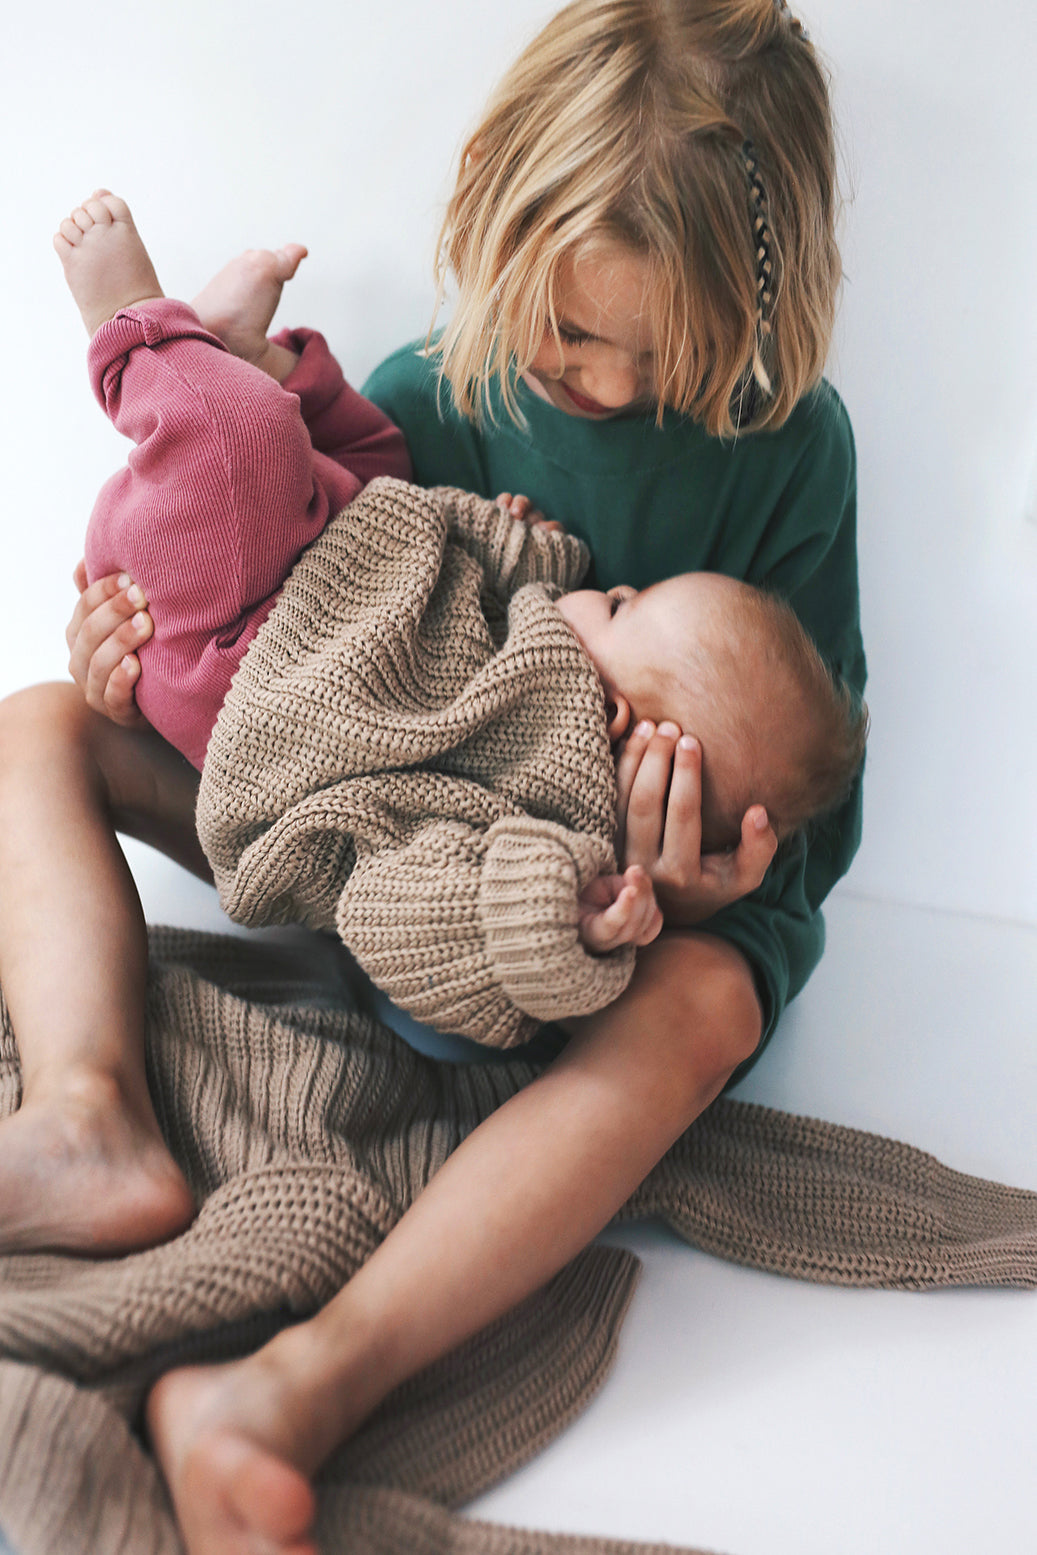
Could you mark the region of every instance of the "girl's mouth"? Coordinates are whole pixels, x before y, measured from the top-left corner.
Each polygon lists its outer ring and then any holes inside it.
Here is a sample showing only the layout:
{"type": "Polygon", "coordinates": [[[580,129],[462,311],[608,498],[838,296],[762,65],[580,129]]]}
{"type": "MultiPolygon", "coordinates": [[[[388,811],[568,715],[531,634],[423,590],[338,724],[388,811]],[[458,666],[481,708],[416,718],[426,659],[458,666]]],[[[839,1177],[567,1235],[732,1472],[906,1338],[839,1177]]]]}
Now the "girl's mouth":
{"type": "Polygon", "coordinates": [[[606,416],[614,414],[614,408],[603,405],[596,401],[580,394],[562,379],[561,386],[576,408],[585,414],[590,415],[606,416]]]}

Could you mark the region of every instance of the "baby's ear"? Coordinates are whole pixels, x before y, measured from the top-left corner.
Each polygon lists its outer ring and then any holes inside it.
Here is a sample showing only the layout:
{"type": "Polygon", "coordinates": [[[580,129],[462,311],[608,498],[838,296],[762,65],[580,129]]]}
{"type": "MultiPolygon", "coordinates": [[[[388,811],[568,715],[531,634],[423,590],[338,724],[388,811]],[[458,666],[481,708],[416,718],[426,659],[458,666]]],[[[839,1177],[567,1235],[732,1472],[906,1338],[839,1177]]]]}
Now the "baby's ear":
{"type": "Polygon", "coordinates": [[[618,692],[609,694],[606,701],[607,734],[613,744],[621,739],[627,731],[631,722],[631,708],[627,700],[618,692]]]}

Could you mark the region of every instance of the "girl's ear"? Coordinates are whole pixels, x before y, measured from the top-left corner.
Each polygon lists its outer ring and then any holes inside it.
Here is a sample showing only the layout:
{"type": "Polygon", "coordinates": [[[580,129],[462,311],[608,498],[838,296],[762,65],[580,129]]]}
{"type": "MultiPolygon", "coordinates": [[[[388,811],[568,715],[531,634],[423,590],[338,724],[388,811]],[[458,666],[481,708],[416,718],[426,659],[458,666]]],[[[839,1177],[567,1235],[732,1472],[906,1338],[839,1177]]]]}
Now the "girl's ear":
{"type": "Polygon", "coordinates": [[[631,722],[632,712],[629,702],[618,692],[610,692],[606,702],[607,733],[611,742],[616,743],[627,731],[631,722]]]}

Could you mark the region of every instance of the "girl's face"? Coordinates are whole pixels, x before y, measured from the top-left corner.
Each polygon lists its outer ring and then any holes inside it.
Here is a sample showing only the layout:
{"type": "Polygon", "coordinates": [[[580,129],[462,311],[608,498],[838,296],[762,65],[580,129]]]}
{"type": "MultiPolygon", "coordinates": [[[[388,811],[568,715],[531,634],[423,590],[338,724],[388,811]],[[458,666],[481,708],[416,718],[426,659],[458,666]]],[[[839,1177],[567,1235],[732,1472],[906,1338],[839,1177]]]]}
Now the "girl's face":
{"type": "Polygon", "coordinates": [[[620,413],[653,409],[653,345],[646,301],[647,260],[620,244],[599,245],[563,266],[557,302],[560,347],[549,331],[523,377],[532,390],[567,414],[590,419],[604,419],[620,413]]]}

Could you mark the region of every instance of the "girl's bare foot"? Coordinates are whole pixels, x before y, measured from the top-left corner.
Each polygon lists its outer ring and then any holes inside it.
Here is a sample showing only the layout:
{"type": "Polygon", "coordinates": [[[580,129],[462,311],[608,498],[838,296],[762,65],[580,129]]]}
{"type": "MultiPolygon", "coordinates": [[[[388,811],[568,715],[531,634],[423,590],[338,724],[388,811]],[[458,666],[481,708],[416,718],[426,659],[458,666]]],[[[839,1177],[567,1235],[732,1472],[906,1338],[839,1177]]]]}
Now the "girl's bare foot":
{"type": "Polygon", "coordinates": [[[181,1368],[162,1377],[152,1390],[145,1408],[149,1433],[172,1498],[182,1539],[190,1555],[318,1555],[311,1535],[317,1503],[308,1477],[323,1456],[322,1448],[307,1440],[314,1428],[312,1410],[306,1420],[295,1418],[292,1378],[273,1357],[279,1346],[277,1340],[252,1358],[219,1366],[181,1368]]]}
{"type": "Polygon", "coordinates": [[[185,1229],[197,1211],[189,1187],[165,1145],[149,1103],[142,1118],[114,1081],[100,1076],[69,1076],[60,1089],[39,1100],[27,1098],[20,1110],[0,1123],[0,1246],[4,1251],[61,1250],[97,1255],[121,1253],[157,1244],[185,1229]]]}
{"type": "Polygon", "coordinates": [[[52,241],[64,267],[65,275],[90,336],[101,326],[122,308],[163,295],[157,276],[125,202],[104,189],[96,191],[62,222],[52,241]]]}
{"type": "Polygon", "coordinates": [[[228,263],[203,289],[193,301],[192,306],[205,327],[222,341],[234,355],[267,370],[266,359],[271,349],[266,337],[285,283],[293,277],[307,250],[300,244],[289,244],[276,251],[249,250],[228,263]]]}

